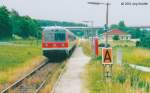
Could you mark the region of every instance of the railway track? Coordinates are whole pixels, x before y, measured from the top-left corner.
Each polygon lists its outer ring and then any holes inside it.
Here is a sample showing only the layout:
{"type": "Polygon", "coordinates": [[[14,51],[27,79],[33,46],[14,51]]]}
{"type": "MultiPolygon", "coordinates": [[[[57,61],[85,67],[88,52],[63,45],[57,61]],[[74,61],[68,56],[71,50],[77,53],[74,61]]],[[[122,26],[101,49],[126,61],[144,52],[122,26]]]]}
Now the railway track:
{"type": "Polygon", "coordinates": [[[45,62],[36,68],[31,72],[26,75],[25,76],[14,83],[13,84],[2,91],[0,93],[39,93],[39,92],[45,84],[46,82],[56,69],[61,63],[51,63],[45,62]]]}

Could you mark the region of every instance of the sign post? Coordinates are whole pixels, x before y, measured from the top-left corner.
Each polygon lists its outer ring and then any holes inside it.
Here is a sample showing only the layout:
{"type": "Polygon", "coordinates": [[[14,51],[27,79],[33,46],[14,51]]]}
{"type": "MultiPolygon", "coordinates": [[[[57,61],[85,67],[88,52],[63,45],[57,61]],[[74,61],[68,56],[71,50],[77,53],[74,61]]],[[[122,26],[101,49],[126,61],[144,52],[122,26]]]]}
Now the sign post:
{"type": "Polygon", "coordinates": [[[117,51],[117,64],[122,65],[122,51],[123,50],[119,49],[117,51]]]}
{"type": "Polygon", "coordinates": [[[102,59],[103,69],[104,77],[107,81],[108,80],[112,77],[112,69],[113,61],[112,48],[111,47],[109,48],[102,48],[102,59]]]}

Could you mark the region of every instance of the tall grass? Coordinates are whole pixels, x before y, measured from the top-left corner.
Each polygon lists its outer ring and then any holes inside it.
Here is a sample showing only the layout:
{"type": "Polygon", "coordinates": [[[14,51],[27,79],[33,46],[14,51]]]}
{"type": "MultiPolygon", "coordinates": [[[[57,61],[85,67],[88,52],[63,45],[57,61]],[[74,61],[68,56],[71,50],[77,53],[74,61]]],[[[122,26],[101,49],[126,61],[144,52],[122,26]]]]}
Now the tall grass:
{"type": "MultiPolygon", "coordinates": [[[[84,72],[83,77],[85,81],[85,88],[88,93],[150,93],[150,73],[143,72],[130,68],[126,63],[140,64],[141,65],[149,66],[149,64],[150,50],[141,48],[137,48],[133,46],[126,45],[120,46],[115,45],[113,48],[114,65],[113,66],[113,76],[111,80],[111,82],[106,82],[103,75],[103,67],[101,63],[101,54],[100,57],[93,59],[91,59],[90,63],[85,67],[85,71],[84,72]],[[121,48],[123,52],[123,59],[124,65],[120,66],[121,65],[116,65],[116,52],[118,48],[121,48]]],[[[87,46],[83,44],[83,48],[85,52],[83,53],[87,53],[91,52],[91,50],[87,48],[87,46]]]]}
{"type": "Polygon", "coordinates": [[[123,60],[121,60],[125,63],[127,63],[139,65],[146,66],[150,67],[150,49],[141,48],[139,47],[135,47],[135,43],[130,41],[111,41],[110,43],[113,48],[114,62],[116,62],[116,56],[117,56],[116,54],[118,49],[121,49],[122,50],[123,58],[122,56],[123,60]]]}
{"type": "MultiPolygon", "coordinates": [[[[131,47],[120,47],[118,48],[122,50],[123,57],[121,58],[123,58],[123,62],[126,63],[134,64],[143,66],[147,66],[150,67],[150,50],[148,49],[141,48],[131,47]]],[[[116,54],[118,47],[115,47],[114,50],[114,54],[116,54]]],[[[116,58],[116,55],[115,56],[116,58]]]]}
{"type": "Polygon", "coordinates": [[[87,41],[81,41],[80,45],[82,46],[83,50],[84,53],[88,56],[92,56],[93,53],[92,52],[91,43],[87,41]]]}
{"type": "Polygon", "coordinates": [[[148,74],[144,77],[143,76],[144,73],[130,68],[129,66],[124,66],[122,67],[118,65],[114,65],[113,68],[113,76],[111,82],[106,82],[103,75],[103,67],[101,63],[95,60],[91,60],[91,62],[86,66],[84,74],[85,83],[85,87],[86,87],[89,93],[149,93],[150,91],[150,87],[149,89],[150,84],[149,80],[145,80],[145,78],[149,79],[148,78],[150,75],[150,73],[146,73],[148,74]]]}
{"type": "Polygon", "coordinates": [[[12,46],[8,45],[0,45],[0,89],[2,88],[2,84],[4,87],[4,84],[9,84],[13,82],[18,78],[25,74],[25,73],[29,71],[39,64],[41,63],[41,61],[45,58],[43,57],[42,56],[41,48],[40,48],[33,46],[20,46],[10,45],[12,46]]]}

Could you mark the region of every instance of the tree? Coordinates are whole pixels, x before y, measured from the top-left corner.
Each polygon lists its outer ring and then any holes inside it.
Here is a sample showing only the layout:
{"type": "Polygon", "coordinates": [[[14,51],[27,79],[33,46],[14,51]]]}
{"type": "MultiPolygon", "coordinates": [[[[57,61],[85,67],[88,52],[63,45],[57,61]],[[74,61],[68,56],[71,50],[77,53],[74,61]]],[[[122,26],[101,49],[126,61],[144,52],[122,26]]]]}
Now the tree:
{"type": "Polygon", "coordinates": [[[29,38],[31,36],[32,37],[36,37],[41,38],[41,31],[40,33],[41,29],[36,20],[33,19],[28,16],[19,16],[19,15],[14,9],[11,13],[11,18],[13,29],[13,34],[15,34],[24,38],[29,38]]]}
{"type": "Polygon", "coordinates": [[[12,26],[12,30],[13,34],[19,35],[17,34],[21,31],[20,26],[21,22],[21,18],[18,12],[14,10],[13,9],[10,13],[10,15],[12,26]]]}
{"type": "Polygon", "coordinates": [[[126,26],[124,22],[125,21],[120,21],[118,25],[118,28],[123,31],[126,31],[126,26]]]}
{"type": "Polygon", "coordinates": [[[119,36],[118,35],[114,35],[116,36],[113,36],[113,40],[119,40],[119,36]]]}
{"type": "Polygon", "coordinates": [[[3,7],[0,7],[0,39],[6,39],[7,38],[8,39],[12,37],[12,28],[11,21],[9,17],[9,12],[5,6],[1,6],[3,7]]]}
{"type": "Polygon", "coordinates": [[[24,16],[22,17],[21,18],[20,28],[21,30],[18,34],[18,35],[23,37],[24,38],[29,38],[30,36],[34,37],[38,37],[36,36],[40,33],[39,32],[41,29],[37,22],[29,17],[30,16],[24,16]]]}
{"type": "Polygon", "coordinates": [[[37,38],[41,38],[40,34],[41,36],[41,30],[40,26],[37,21],[33,19],[28,16],[20,16],[18,12],[14,10],[10,11],[9,12],[5,6],[1,6],[3,7],[0,7],[0,39],[4,39],[8,38],[7,39],[11,38],[13,34],[20,36],[24,38],[34,37],[40,36],[40,37],[37,38]]]}
{"type": "Polygon", "coordinates": [[[67,22],[61,21],[63,22],[58,21],[44,20],[37,20],[37,21],[40,25],[41,26],[86,26],[86,25],[81,23],[67,22]]]}
{"type": "Polygon", "coordinates": [[[129,28],[129,30],[127,32],[131,34],[132,38],[138,38],[143,37],[142,34],[143,36],[142,32],[143,33],[139,28],[129,28]]]}
{"type": "Polygon", "coordinates": [[[114,24],[113,23],[110,27],[110,29],[118,29],[118,25],[114,24]]]}
{"type": "Polygon", "coordinates": [[[150,48],[150,32],[144,33],[147,34],[143,37],[141,37],[140,47],[141,45],[141,47],[150,48]]]}

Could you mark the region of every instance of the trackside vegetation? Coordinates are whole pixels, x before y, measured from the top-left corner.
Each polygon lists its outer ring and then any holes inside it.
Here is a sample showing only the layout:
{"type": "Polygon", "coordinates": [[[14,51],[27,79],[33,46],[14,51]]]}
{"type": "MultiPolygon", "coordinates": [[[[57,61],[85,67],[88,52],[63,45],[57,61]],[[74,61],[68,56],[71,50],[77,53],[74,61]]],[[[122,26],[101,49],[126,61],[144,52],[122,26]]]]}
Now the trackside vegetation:
{"type": "Polygon", "coordinates": [[[117,47],[115,48],[116,50],[115,52],[114,50],[115,54],[118,48],[122,50],[123,58],[123,62],[126,63],[139,65],[143,66],[150,67],[150,50],[148,49],[143,48],[131,47],[120,47],[122,48],[117,47]]]}
{"type": "MultiPolygon", "coordinates": [[[[144,72],[131,68],[128,64],[132,63],[133,64],[148,66],[149,66],[150,59],[149,58],[150,50],[148,49],[135,47],[135,43],[134,45],[133,42],[125,41],[127,42],[114,41],[116,42],[111,42],[111,45],[113,45],[113,57],[114,61],[113,70],[113,76],[111,80],[111,82],[106,82],[103,75],[103,67],[101,63],[101,48],[99,49],[100,53],[99,57],[97,58],[92,57],[91,61],[86,66],[83,75],[84,83],[85,85],[84,90],[88,93],[149,93],[150,91],[150,73],[144,72]],[[116,64],[116,51],[119,49],[121,49],[123,53],[123,64],[121,65],[116,64]]],[[[91,44],[88,42],[84,42],[82,45],[84,53],[89,56],[91,56],[91,54],[88,54],[92,49],[86,45],[83,44],[91,44]]]]}
{"type": "Polygon", "coordinates": [[[40,47],[33,46],[29,46],[15,45],[11,44],[13,45],[0,45],[0,90],[5,87],[4,86],[8,85],[24,75],[29,71],[30,71],[38,65],[45,59],[42,55],[42,52],[40,47]]]}
{"type": "Polygon", "coordinates": [[[86,90],[90,91],[88,92],[91,93],[149,93],[150,91],[150,78],[149,80],[150,73],[146,73],[135,70],[131,68],[127,65],[120,66],[118,65],[114,65],[113,68],[113,74],[112,81],[108,83],[108,82],[105,81],[102,72],[103,74],[103,68],[100,62],[94,59],[92,59],[89,64],[85,67],[86,70],[84,74],[86,90]]]}

